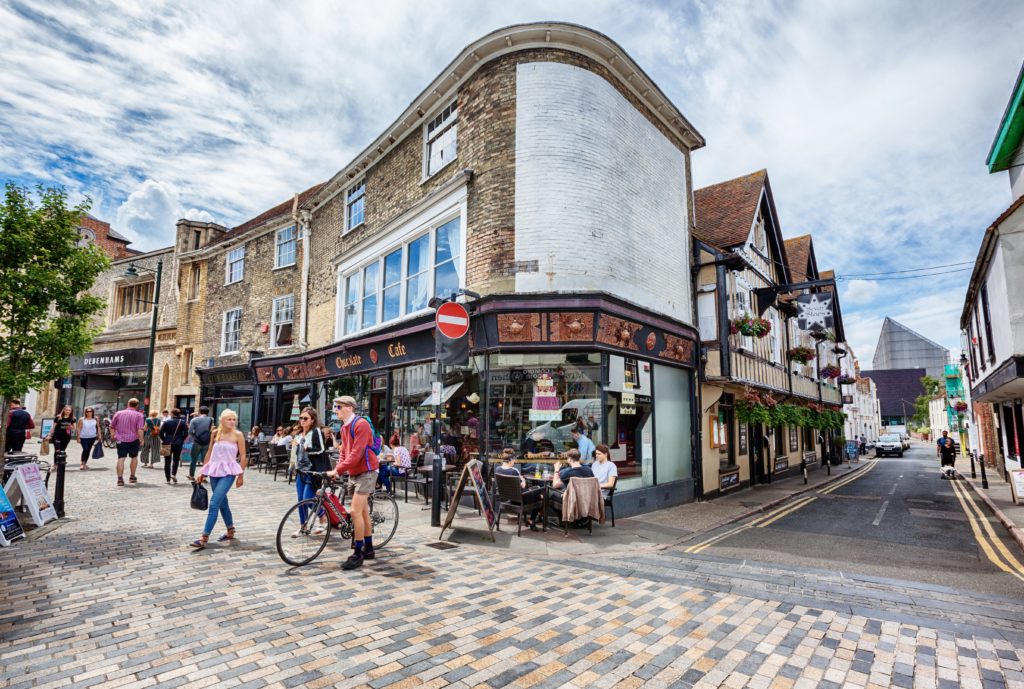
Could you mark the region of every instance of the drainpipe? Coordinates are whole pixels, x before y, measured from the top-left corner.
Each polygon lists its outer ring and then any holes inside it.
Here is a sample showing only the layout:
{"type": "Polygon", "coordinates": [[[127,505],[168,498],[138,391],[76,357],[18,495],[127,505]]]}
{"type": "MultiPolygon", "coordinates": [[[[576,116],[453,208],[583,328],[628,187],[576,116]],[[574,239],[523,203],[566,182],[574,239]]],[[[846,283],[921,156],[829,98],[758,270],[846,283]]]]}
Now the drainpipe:
{"type": "Polygon", "coordinates": [[[300,294],[300,320],[298,336],[298,345],[302,348],[307,347],[308,300],[310,265],[310,241],[309,237],[310,213],[307,209],[299,213],[298,204],[299,194],[294,195],[292,215],[302,239],[302,260],[300,294]]]}

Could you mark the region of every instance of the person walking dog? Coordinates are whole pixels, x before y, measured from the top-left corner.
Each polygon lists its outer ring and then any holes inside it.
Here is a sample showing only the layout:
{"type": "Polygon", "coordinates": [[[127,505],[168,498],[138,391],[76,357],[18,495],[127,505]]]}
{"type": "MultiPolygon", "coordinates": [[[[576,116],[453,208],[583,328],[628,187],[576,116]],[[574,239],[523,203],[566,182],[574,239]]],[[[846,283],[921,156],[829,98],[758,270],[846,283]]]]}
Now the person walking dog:
{"type": "Polygon", "coordinates": [[[220,415],[218,426],[212,435],[212,443],[195,479],[197,483],[202,484],[209,477],[212,489],[207,518],[200,538],[190,544],[192,548],[203,549],[207,546],[211,532],[216,524],[218,513],[222,517],[227,531],[217,541],[229,543],[235,538],[235,525],[228,501],[228,493],[232,485],[241,488],[243,484],[243,473],[247,464],[245,434],[237,430],[238,417],[234,411],[226,408],[220,415]]]}

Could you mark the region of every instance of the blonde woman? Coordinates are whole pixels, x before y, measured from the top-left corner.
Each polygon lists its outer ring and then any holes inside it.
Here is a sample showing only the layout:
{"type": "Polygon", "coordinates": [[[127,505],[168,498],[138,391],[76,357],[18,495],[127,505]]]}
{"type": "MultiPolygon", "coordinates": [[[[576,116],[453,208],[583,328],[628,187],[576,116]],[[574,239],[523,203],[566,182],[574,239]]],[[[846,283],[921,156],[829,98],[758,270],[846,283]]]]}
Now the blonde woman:
{"type": "Polygon", "coordinates": [[[143,467],[148,467],[155,468],[160,458],[160,451],[161,441],[159,435],[162,422],[157,411],[154,410],[149,413],[148,417],[145,421],[145,432],[142,451],[142,463],[143,467]]]}
{"type": "Polygon", "coordinates": [[[195,481],[201,484],[209,476],[212,489],[212,495],[209,501],[209,510],[201,537],[189,545],[199,550],[206,547],[219,513],[225,523],[226,533],[217,540],[221,542],[229,542],[234,539],[235,529],[233,519],[228,502],[227,495],[232,485],[240,488],[243,484],[243,473],[247,464],[246,449],[246,435],[237,430],[238,419],[235,412],[226,408],[220,415],[218,425],[212,435],[212,442],[195,481]]]}

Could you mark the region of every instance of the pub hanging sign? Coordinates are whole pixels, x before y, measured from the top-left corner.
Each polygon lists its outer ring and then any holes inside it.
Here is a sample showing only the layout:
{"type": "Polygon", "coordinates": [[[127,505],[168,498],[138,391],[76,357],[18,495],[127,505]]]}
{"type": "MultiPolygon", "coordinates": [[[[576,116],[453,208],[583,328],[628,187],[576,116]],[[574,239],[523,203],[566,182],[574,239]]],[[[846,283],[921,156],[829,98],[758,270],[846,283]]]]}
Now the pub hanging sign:
{"type": "Polygon", "coordinates": [[[798,329],[805,331],[815,331],[832,330],[834,326],[833,305],[834,294],[812,293],[799,296],[796,301],[798,312],[798,329]]]}

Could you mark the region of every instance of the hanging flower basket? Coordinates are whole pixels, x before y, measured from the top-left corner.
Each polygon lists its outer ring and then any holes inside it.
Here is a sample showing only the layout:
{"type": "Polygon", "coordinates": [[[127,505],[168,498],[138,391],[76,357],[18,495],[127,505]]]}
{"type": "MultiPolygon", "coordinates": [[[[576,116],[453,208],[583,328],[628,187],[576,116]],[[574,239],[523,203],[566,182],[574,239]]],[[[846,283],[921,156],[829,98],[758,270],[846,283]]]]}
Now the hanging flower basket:
{"type": "Polygon", "coordinates": [[[850,385],[855,383],[856,379],[850,376],[842,375],[837,380],[838,385],[850,385]]]}
{"type": "Polygon", "coordinates": [[[821,376],[824,378],[835,379],[839,378],[842,374],[841,370],[839,367],[832,365],[827,365],[821,369],[821,376]]]}
{"type": "Polygon", "coordinates": [[[790,360],[802,364],[807,364],[816,357],[816,353],[814,349],[807,347],[799,346],[788,350],[787,354],[790,360]]]}
{"type": "Polygon", "coordinates": [[[771,327],[771,322],[765,319],[753,317],[749,314],[745,314],[731,321],[730,330],[733,334],[739,333],[745,336],[751,337],[762,338],[769,334],[771,327]]]}
{"type": "Polygon", "coordinates": [[[969,406],[967,402],[962,400],[958,401],[953,405],[955,410],[959,413],[967,412],[969,406]]]}

